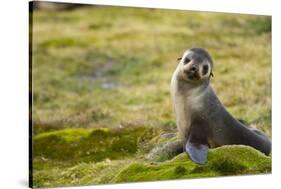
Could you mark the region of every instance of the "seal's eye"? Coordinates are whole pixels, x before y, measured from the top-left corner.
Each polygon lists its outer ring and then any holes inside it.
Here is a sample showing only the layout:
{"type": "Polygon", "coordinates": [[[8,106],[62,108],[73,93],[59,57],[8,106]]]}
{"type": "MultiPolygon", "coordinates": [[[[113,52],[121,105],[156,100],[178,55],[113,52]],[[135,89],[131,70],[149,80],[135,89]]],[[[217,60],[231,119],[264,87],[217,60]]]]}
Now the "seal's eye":
{"type": "Polygon", "coordinates": [[[208,73],[208,69],[209,69],[208,65],[204,65],[203,68],[203,75],[206,75],[208,73]]]}
{"type": "Polygon", "coordinates": [[[184,64],[188,64],[191,60],[187,57],[184,59],[184,64]]]}

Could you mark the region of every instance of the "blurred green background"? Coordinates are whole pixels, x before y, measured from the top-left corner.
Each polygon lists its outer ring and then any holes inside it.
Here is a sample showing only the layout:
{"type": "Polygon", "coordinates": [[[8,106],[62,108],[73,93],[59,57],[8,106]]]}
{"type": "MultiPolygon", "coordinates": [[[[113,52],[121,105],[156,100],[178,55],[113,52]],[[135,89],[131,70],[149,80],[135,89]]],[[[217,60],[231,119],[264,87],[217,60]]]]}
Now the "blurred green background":
{"type": "Polygon", "coordinates": [[[33,96],[32,113],[34,152],[33,156],[34,168],[34,186],[50,186],[109,183],[116,173],[131,161],[141,160],[155,145],[152,140],[164,134],[176,133],[175,118],[172,109],[169,90],[171,76],[178,63],[177,59],[187,49],[193,47],[202,47],[208,50],[214,60],[214,77],[211,83],[221,101],[234,116],[263,131],[271,137],[271,17],[250,15],[201,12],[193,11],[149,9],[106,6],[86,6],[56,9],[57,5],[52,8],[36,8],[32,15],[32,92],[33,96]],[[88,137],[95,137],[95,141],[88,137]]]}

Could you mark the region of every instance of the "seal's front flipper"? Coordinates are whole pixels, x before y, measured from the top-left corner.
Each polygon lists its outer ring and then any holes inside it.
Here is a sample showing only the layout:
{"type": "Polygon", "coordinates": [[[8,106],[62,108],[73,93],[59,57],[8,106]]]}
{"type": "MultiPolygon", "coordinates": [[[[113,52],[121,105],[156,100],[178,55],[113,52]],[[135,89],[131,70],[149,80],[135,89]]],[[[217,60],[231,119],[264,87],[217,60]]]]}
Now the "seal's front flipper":
{"type": "Polygon", "coordinates": [[[199,117],[193,117],[191,125],[186,138],[187,139],[184,148],[185,150],[188,154],[192,161],[193,161],[199,164],[203,164],[206,163],[207,159],[208,149],[208,136],[210,132],[209,130],[209,126],[207,122],[199,117]]]}
{"type": "Polygon", "coordinates": [[[203,164],[206,163],[207,159],[208,150],[208,146],[207,144],[193,143],[189,141],[187,141],[187,143],[185,145],[185,149],[189,156],[192,160],[193,161],[199,164],[203,164]]]}

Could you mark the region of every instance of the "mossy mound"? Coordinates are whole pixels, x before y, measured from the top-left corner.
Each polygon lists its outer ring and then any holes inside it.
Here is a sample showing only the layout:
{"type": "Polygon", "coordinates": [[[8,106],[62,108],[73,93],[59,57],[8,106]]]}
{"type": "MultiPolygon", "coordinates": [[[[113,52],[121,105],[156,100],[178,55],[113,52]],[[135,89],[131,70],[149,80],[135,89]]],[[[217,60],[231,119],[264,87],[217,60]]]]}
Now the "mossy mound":
{"type": "Polygon", "coordinates": [[[47,133],[36,135],[33,140],[34,148],[34,157],[40,157],[44,159],[73,162],[79,162],[100,161],[106,159],[122,159],[135,154],[141,148],[140,145],[152,139],[156,135],[157,131],[156,129],[148,127],[135,127],[131,128],[127,128],[109,129],[105,128],[91,129],[66,129],[58,131],[47,132],[47,133]]]}
{"type": "Polygon", "coordinates": [[[199,165],[193,162],[189,159],[185,153],[180,154],[171,160],[156,164],[136,163],[131,164],[120,172],[112,181],[113,183],[118,182],[132,182],[141,181],[164,180],[174,179],[193,178],[216,176],[235,175],[267,173],[271,173],[271,158],[266,156],[261,153],[250,147],[237,145],[239,146],[225,146],[215,149],[210,150],[208,154],[208,162],[204,165],[199,165]]]}
{"type": "Polygon", "coordinates": [[[70,186],[78,185],[99,184],[161,180],[208,177],[217,176],[269,173],[271,172],[271,158],[266,156],[250,147],[244,146],[225,146],[210,150],[208,154],[208,162],[204,165],[199,165],[191,161],[185,153],[180,153],[178,156],[177,149],[180,145],[176,135],[159,133],[159,129],[148,127],[134,127],[130,128],[108,129],[103,128],[87,130],[88,129],[68,129],[40,134],[34,137],[34,146],[35,148],[33,161],[34,165],[34,186],[39,187],[70,186]],[[144,159],[143,156],[150,157],[144,159]]]}

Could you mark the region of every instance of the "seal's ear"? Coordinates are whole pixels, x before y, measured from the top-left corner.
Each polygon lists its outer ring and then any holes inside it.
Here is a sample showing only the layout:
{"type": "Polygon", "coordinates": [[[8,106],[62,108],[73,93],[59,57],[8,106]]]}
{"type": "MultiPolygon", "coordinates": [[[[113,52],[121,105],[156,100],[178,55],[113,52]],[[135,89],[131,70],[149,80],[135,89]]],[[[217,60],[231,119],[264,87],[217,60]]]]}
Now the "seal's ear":
{"type": "Polygon", "coordinates": [[[181,57],[177,58],[177,60],[179,61],[183,58],[181,57]]]}

